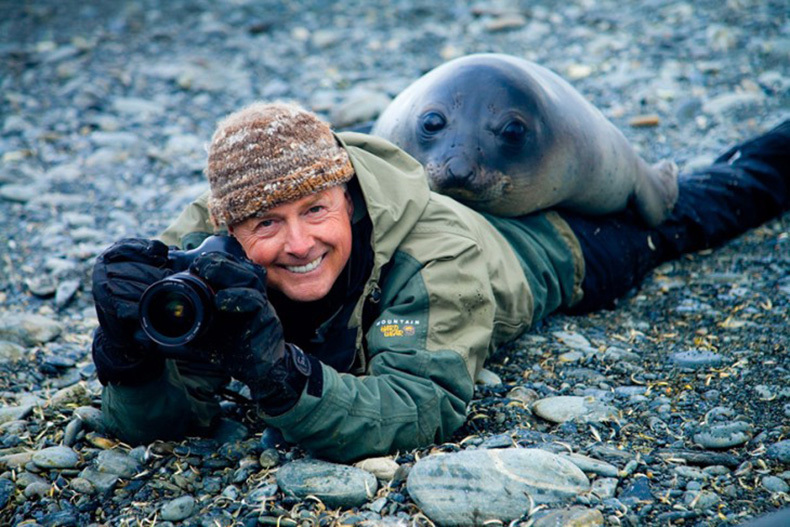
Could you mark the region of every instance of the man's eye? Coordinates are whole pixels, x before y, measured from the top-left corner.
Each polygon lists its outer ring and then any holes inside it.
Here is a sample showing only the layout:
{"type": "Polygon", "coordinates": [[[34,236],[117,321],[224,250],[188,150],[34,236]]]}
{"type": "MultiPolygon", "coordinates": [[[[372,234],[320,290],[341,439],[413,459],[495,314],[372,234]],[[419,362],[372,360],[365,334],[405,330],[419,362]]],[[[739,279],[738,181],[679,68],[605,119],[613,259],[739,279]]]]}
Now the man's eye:
{"type": "Polygon", "coordinates": [[[317,206],[310,207],[307,211],[311,214],[316,214],[322,211],[323,210],[323,206],[319,205],[315,205],[317,206]]]}

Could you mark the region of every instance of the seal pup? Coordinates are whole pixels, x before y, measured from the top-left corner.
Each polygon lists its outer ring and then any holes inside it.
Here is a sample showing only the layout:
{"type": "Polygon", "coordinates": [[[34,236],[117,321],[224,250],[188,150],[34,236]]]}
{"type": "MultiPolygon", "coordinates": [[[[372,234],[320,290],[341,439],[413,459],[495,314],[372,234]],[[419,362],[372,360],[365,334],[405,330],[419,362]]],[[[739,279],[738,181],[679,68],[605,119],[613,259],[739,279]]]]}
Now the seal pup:
{"type": "Polygon", "coordinates": [[[530,61],[502,54],[476,54],[455,59],[432,70],[414,82],[395,98],[374,123],[372,133],[389,140],[408,152],[425,166],[431,188],[456,199],[477,210],[502,216],[519,216],[550,207],[562,208],[585,214],[599,215],[621,210],[632,202],[647,225],[657,226],[670,212],[677,198],[677,166],[669,160],[650,166],[636,153],[621,132],[569,84],[553,72],[530,61]]]}

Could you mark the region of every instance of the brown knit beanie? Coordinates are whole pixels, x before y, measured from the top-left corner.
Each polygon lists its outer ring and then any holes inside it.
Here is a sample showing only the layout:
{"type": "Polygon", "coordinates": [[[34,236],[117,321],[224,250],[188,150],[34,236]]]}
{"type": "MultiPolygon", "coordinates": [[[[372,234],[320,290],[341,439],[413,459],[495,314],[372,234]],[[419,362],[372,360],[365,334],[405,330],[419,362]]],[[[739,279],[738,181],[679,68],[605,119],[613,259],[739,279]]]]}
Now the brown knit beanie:
{"type": "Polygon", "coordinates": [[[322,121],[314,114],[290,103],[255,103],[232,114],[219,122],[208,150],[208,163],[206,171],[211,190],[208,206],[212,219],[216,225],[233,225],[251,217],[255,217],[280,204],[297,200],[350,180],[354,171],[346,151],[337,141],[327,124],[322,121]]]}

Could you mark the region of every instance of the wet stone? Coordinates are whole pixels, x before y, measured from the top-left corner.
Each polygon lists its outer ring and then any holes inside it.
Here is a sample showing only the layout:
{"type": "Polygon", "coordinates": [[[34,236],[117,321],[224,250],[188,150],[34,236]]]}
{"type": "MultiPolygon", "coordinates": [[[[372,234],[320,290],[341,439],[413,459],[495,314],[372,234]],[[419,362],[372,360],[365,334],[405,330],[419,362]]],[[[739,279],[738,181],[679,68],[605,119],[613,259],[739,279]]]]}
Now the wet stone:
{"type": "Polygon", "coordinates": [[[60,334],[63,328],[62,324],[56,321],[43,316],[27,313],[4,313],[0,320],[0,339],[5,339],[17,342],[26,346],[33,346],[48,342],[57,338],[60,334]]]}
{"type": "Polygon", "coordinates": [[[259,457],[259,463],[262,469],[269,469],[274,467],[278,465],[280,461],[280,457],[278,451],[273,448],[268,448],[261,453],[259,457]]]}
{"type": "Polygon", "coordinates": [[[672,353],[669,358],[670,362],[676,366],[682,368],[696,370],[722,366],[725,358],[721,355],[707,350],[697,349],[672,353]]]}
{"type": "Polygon", "coordinates": [[[548,511],[544,513],[535,514],[535,520],[532,524],[533,527],[554,527],[558,526],[575,527],[598,527],[604,525],[604,518],[602,513],[596,509],[590,509],[582,507],[573,507],[568,509],[548,511]]]}
{"type": "Polygon", "coordinates": [[[619,481],[617,478],[598,478],[593,481],[591,489],[591,493],[597,496],[602,500],[614,497],[619,481]]]}
{"type": "Polygon", "coordinates": [[[665,459],[680,459],[691,465],[702,466],[720,465],[728,467],[737,467],[740,462],[737,457],[726,453],[708,452],[692,450],[676,449],[663,449],[656,452],[659,456],[665,459]]]}
{"type": "Polygon", "coordinates": [[[55,303],[56,307],[61,308],[65,307],[74,297],[79,289],[81,284],[80,280],[65,280],[58,284],[55,294],[55,303]]]}
{"type": "Polygon", "coordinates": [[[581,470],[564,458],[543,450],[514,448],[499,450],[471,450],[445,455],[433,455],[420,459],[410,471],[407,482],[408,493],[425,514],[434,522],[440,525],[481,525],[488,520],[496,519],[506,522],[522,516],[528,509],[530,504],[553,503],[574,497],[590,490],[589,481],[581,470]]]}
{"type": "Polygon", "coordinates": [[[98,472],[113,474],[123,478],[130,478],[142,470],[137,461],[130,456],[115,450],[107,450],[99,453],[94,462],[94,466],[98,472]]]}
{"type": "Polygon", "coordinates": [[[533,404],[532,409],[535,414],[542,418],[555,423],[561,423],[572,420],[577,420],[581,422],[598,422],[618,419],[619,415],[618,409],[590,397],[568,396],[558,396],[541,399],[533,404]]]}
{"type": "Polygon", "coordinates": [[[4,340],[0,340],[0,363],[17,362],[24,356],[25,348],[16,343],[4,340]]]}
{"type": "Polygon", "coordinates": [[[280,468],[276,475],[277,483],[286,495],[294,496],[302,498],[312,495],[318,498],[331,508],[341,507],[346,508],[360,506],[374,496],[379,484],[374,475],[358,468],[316,460],[299,460],[287,464],[280,468]]]}
{"type": "Polygon", "coordinates": [[[736,421],[731,423],[727,423],[710,425],[706,427],[698,433],[694,435],[694,441],[701,446],[708,449],[724,449],[743,444],[751,439],[753,432],[753,426],[749,423],[741,421],[736,421]]]}
{"type": "Polygon", "coordinates": [[[376,457],[374,458],[368,458],[354,464],[354,466],[371,473],[378,479],[384,481],[391,481],[399,467],[399,464],[389,457],[376,457]]]}
{"type": "Polygon", "coordinates": [[[4,509],[10,500],[13,495],[15,490],[15,486],[13,482],[8,479],[0,478],[0,510],[4,509]]]}
{"type": "Polygon", "coordinates": [[[785,464],[790,464],[790,440],[783,440],[771,445],[767,448],[766,455],[770,458],[785,464]]]}
{"type": "Polygon", "coordinates": [[[788,493],[790,490],[790,485],[782,479],[776,476],[769,475],[762,478],[762,485],[769,491],[775,493],[788,493]]]}
{"type": "Polygon", "coordinates": [[[478,446],[481,448],[487,449],[494,448],[506,448],[513,447],[514,443],[512,437],[508,434],[497,434],[486,439],[478,446]]]}
{"type": "Polygon", "coordinates": [[[195,500],[192,496],[186,495],[167,502],[162,506],[160,519],[167,521],[181,521],[193,515],[197,506],[195,500]]]}
{"type": "Polygon", "coordinates": [[[712,508],[722,500],[719,495],[711,491],[700,490],[702,491],[689,491],[684,494],[684,503],[688,506],[699,511],[706,511],[712,508]]]}
{"type": "Polygon", "coordinates": [[[106,429],[103,420],[103,415],[101,410],[90,406],[82,406],[74,409],[74,416],[80,419],[83,423],[85,428],[89,430],[101,433],[106,429]]]}
{"type": "Polygon", "coordinates": [[[654,498],[652,494],[648,478],[644,477],[636,477],[629,486],[626,487],[620,494],[618,498],[621,502],[629,506],[641,503],[653,502],[654,498]]]}
{"type": "Polygon", "coordinates": [[[92,494],[95,490],[93,484],[89,481],[81,477],[74,477],[69,483],[70,488],[76,492],[81,494],[88,495],[92,494]]]}
{"type": "Polygon", "coordinates": [[[603,476],[612,477],[616,477],[618,474],[618,468],[608,463],[578,454],[561,454],[561,456],[569,460],[586,473],[592,473],[603,476]]]}
{"type": "Polygon", "coordinates": [[[119,478],[117,475],[100,472],[92,467],[87,467],[80,472],[79,477],[83,478],[93,485],[97,491],[103,494],[112,490],[118,482],[119,478]]]}
{"type": "Polygon", "coordinates": [[[39,451],[32,455],[32,459],[33,463],[40,468],[47,469],[51,469],[74,468],[79,464],[80,460],[79,454],[69,447],[61,446],[54,446],[39,451]]]}

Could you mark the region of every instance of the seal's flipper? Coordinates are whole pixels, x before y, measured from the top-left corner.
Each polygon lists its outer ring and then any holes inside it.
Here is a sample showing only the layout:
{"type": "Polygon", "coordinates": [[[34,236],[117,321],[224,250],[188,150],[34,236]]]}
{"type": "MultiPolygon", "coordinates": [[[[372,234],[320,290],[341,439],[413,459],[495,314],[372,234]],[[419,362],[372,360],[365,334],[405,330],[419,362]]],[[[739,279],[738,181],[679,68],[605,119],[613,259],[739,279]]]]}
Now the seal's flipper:
{"type": "Polygon", "coordinates": [[[670,214],[677,200],[678,194],[678,167],[673,161],[663,160],[642,171],[640,176],[643,180],[636,182],[634,200],[640,215],[648,226],[655,227],[662,223],[670,214]]]}

